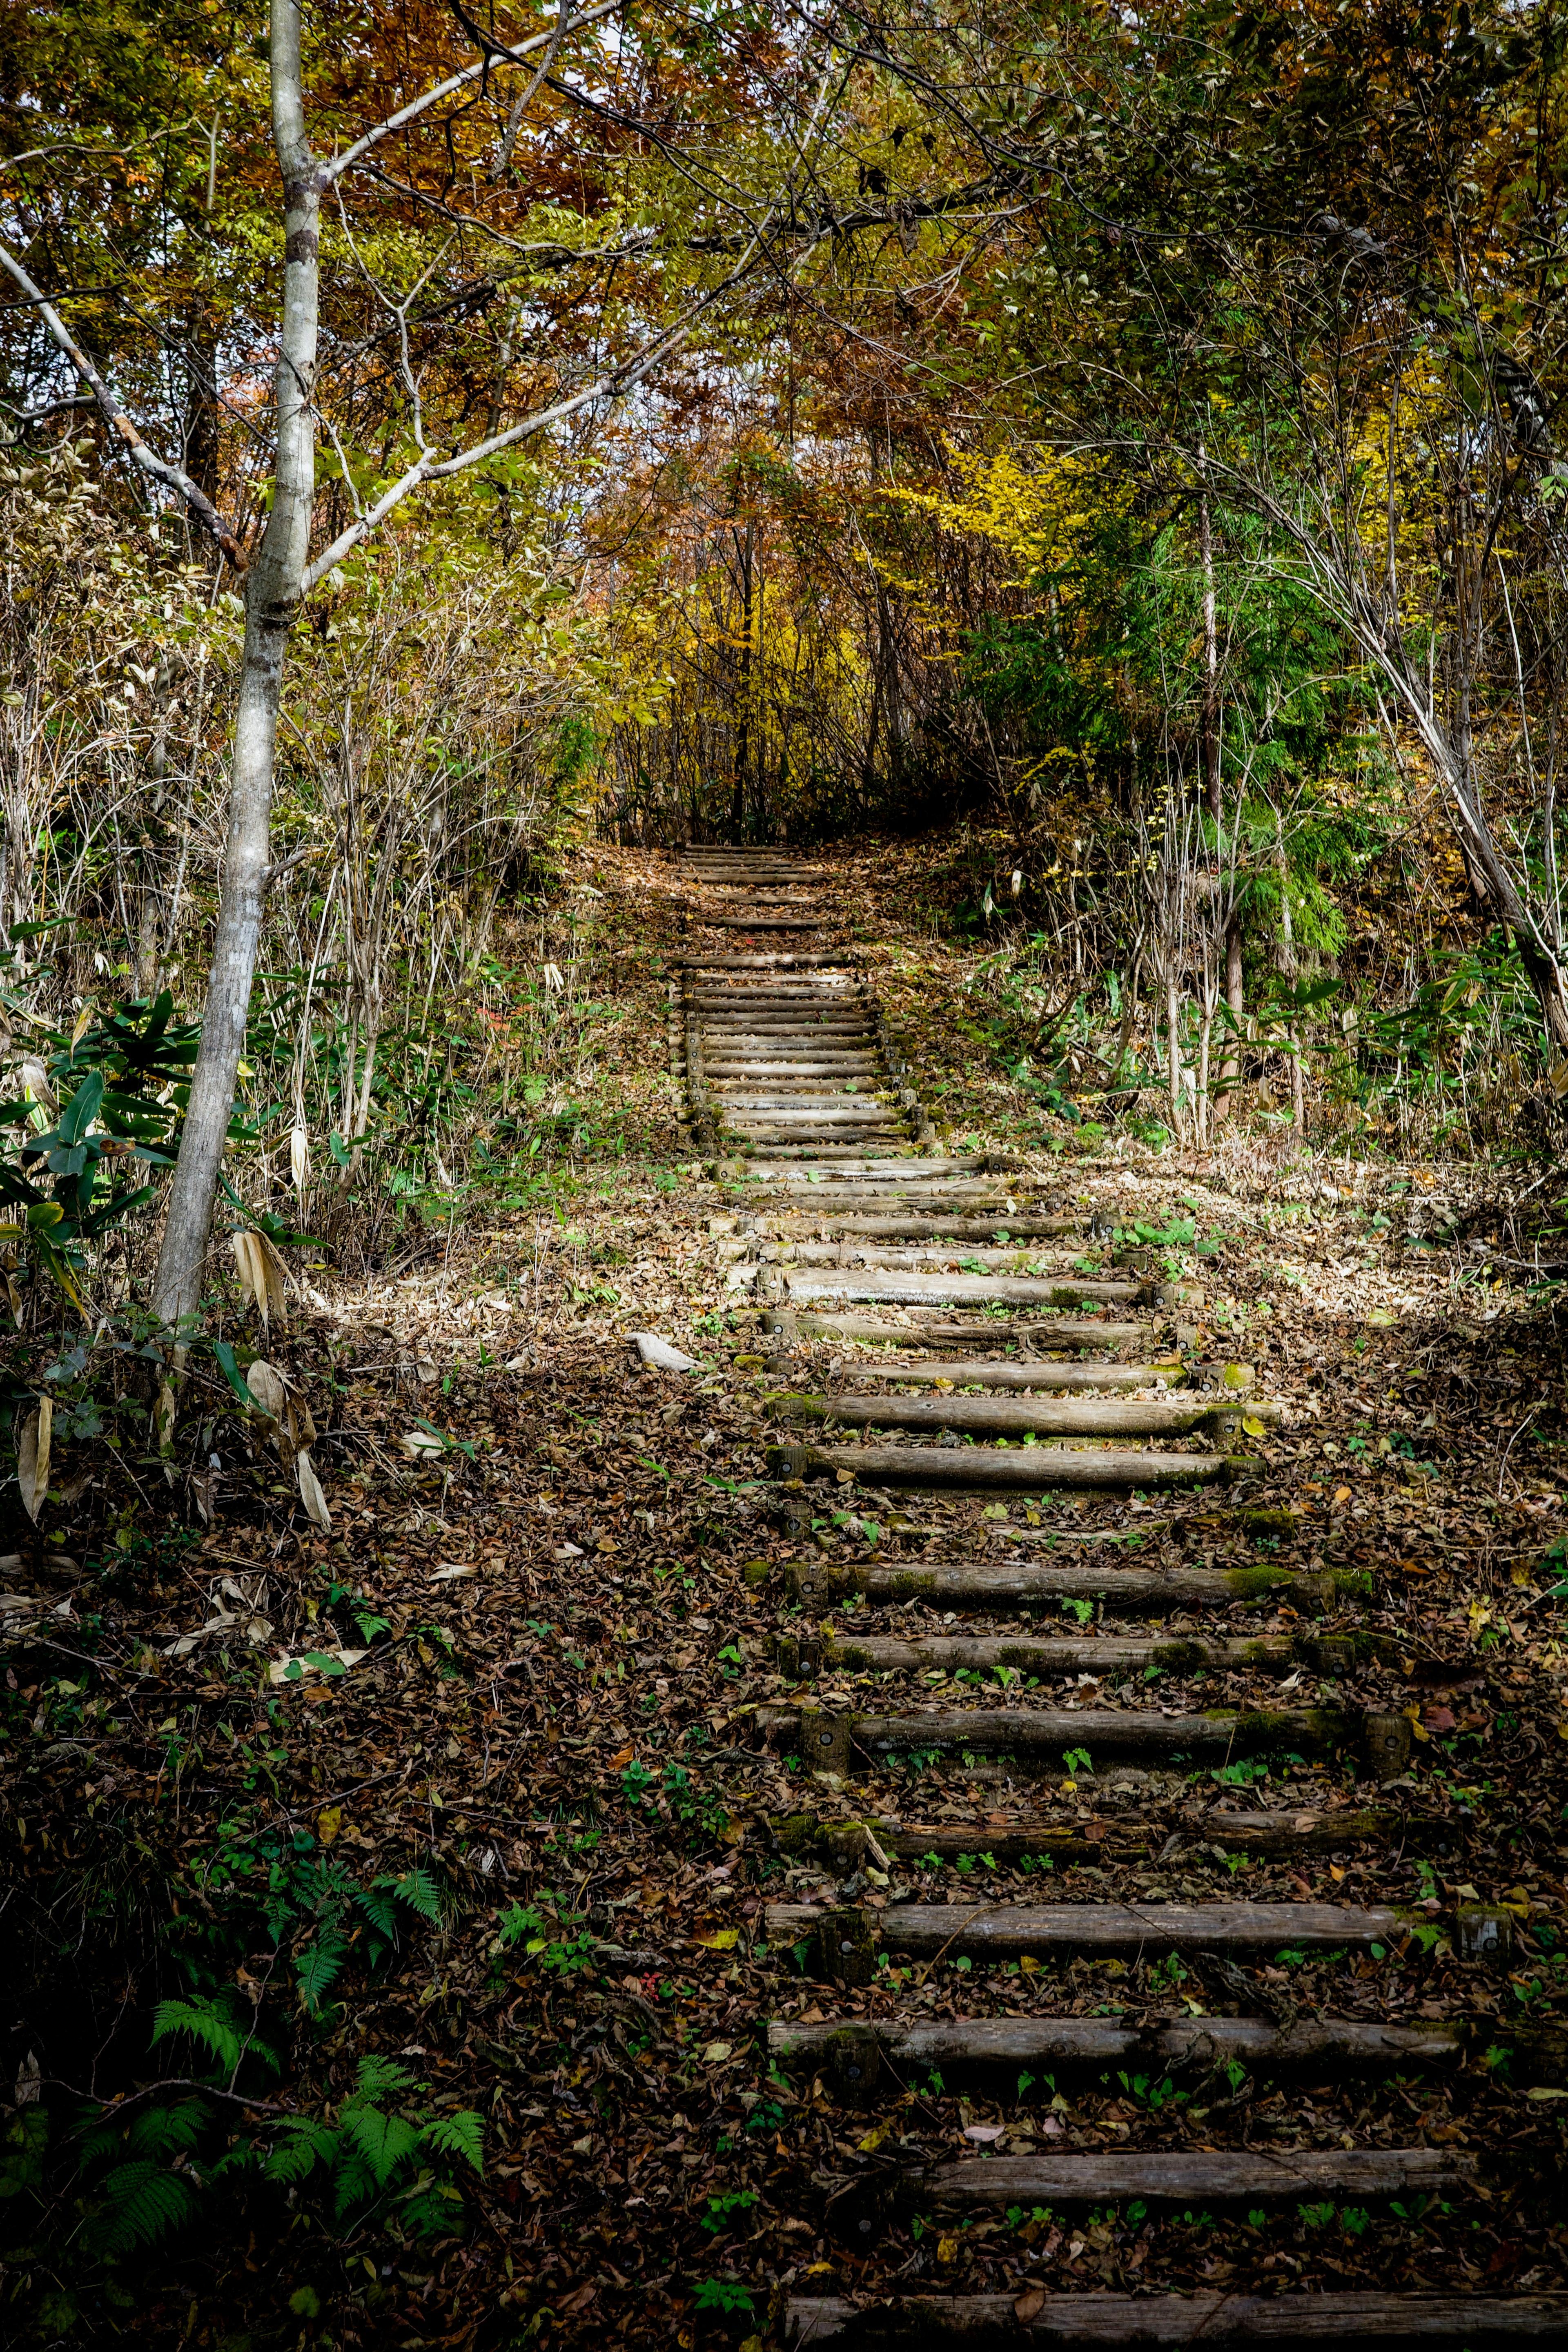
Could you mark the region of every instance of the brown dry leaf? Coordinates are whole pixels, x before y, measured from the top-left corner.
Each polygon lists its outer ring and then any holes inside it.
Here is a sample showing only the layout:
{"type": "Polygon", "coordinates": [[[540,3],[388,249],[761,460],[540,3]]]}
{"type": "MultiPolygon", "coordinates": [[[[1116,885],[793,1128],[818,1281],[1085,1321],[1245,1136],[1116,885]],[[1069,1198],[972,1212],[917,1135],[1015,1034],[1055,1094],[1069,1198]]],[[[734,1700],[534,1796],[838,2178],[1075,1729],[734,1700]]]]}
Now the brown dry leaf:
{"type": "Polygon", "coordinates": [[[1022,2324],[1028,2325],[1036,2319],[1044,2308],[1047,2297],[1045,2288],[1038,2284],[1031,2284],[1024,2289],[1016,2299],[1013,2308],[1016,2318],[1022,2324]]]}
{"type": "Polygon", "coordinates": [[[253,1361],[247,1372],[247,1385],[265,1412],[276,1422],[282,1423],[288,1403],[287,1390],[279,1373],[269,1362],[258,1358],[253,1361]]]}
{"type": "Polygon", "coordinates": [[[331,1514],[323,1490],[313,1468],[308,1452],[301,1450],[295,1460],[300,1490],[308,1516],[316,1526],[330,1531],[332,1523],[331,1514]]]}
{"type": "Polygon", "coordinates": [[[274,1313],[280,1322],[287,1319],[286,1267],[274,1246],[264,1234],[237,1230],[230,1237],[242,1287],[256,1305],[265,1326],[274,1313]]]}
{"type": "Polygon", "coordinates": [[[25,1423],[18,1441],[17,1478],[24,1506],[36,1524],[47,1490],[52,1424],[52,1400],[45,1397],[25,1423]]]}

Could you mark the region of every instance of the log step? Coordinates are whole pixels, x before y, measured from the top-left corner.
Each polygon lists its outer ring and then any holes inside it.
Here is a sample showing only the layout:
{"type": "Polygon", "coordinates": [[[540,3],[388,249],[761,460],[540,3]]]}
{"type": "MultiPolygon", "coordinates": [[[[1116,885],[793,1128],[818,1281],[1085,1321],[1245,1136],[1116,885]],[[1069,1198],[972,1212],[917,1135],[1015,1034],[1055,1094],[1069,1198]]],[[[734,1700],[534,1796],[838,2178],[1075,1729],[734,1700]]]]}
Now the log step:
{"type": "Polygon", "coordinates": [[[868,2305],[836,2296],[787,2296],[784,2306],[784,2342],[790,2352],[809,2352],[833,2342],[859,2352],[936,2352],[936,2347],[1057,2347],[1067,2352],[1131,2352],[1131,2348],[1258,2347],[1260,2352],[1316,2352],[1325,2345],[1374,2344],[1419,2351],[1446,2345],[1480,2352],[1504,2347],[1560,2342],[1568,2329],[1568,2294],[1509,2295],[1300,2292],[1258,2296],[1203,2291],[1181,2294],[1047,2294],[1034,2315],[1021,2319],[1016,2294],[969,2296],[895,2295],[868,2305]]]}
{"type": "Polygon", "coordinates": [[[1099,1675],[1258,1672],[1282,1674],[1300,1664],[1318,1674],[1339,1677],[1383,1653],[1397,1655],[1394,1639],[1347,1633],[1320,1637],[1302,1633],[1226,1639],[1102,1636],[1077,1640],[1065,1631],[1039,1639],[936,1635],[911,1640],[879,1636],[829,1638],[817,1644],[785,1637],[798,1658],[797,1673],[847,1670],[887,1674],[994,1672],[998,1667],[1022,1676],[1099,1675]]]}
{"type": "Polygon", "coordinates": [[[1135,1346],[1148,1339],[1144,1326],[1090,1318],[1060,1318],[1047,1323],[970,1324],[934,1321],[898,1326],[850,1316],[825,1316],[802,1313],[795,1319],[800,1337],[931,1348],[967,1343],[994,1344],[999,1335],[1036,1348],[1120,1348],[1135,1346]]]}
{"type": "Polygon", "coordinates": [[[1267,1562],[1230,1569],[1166,1570],[1105,1566],[1085,1548],[1078,1556],[1052,1562],[1015,1561],[994,1564],[921,1562],[903,1565],[787,1563],[785,1586],[805,1607],[825,1610],[857,1590],[874,1606],[919,1600],[936,1607],[999,1612],[1058,1608],[1064,1601],[1096,1601],[1112,1617],[1175,1610],[1275,1605],[1283,1601],[1303,1612],[1330,1607],[1338,1594],[1364,1592],[1369,1580],[1362,1570],[1300,1573],[1267,1562]]]}
{"type": "Polygon", "coordinates": [[[1376,1710],[1321,1708],[1249,1710],[1223,1708],[1170,1716],[1128,1708],[968,1708],[898,1715],[763,1704],[753,1709],[752,1722],[766,1739],[797,1738],[806,1769],[847,1776],[858,1760],[875,1765],[915,1752],[952,1750],[1016,1759],[1021,1769],[1075,1776],[1067,1756],[1086,1753],[1090,1760],[1079,1769],[1086,1778],[1107,1757],[1139,1757],[1159,1769],[1225,1763],[1237,1756],[1288,1752],[1352,1755],[1373,1778],[1390,1779],[1404,1771],[1412,1752],[1413,1727],[1404,1715],[1376,1710]]]}
{"type": "Polygon", "coordinates": [[[767,2051],[776,2064],[794,2073],[820,2072],[840,2095],[858,2101],[901,2090],[911,2077],[931,2072],[990,2083],[1016,2099],[1016,2074],[1138,2067],[1165,2075],[1202,2078],[1237,2063],[1260,2078],[1321,2067],[1365,2073],[1415,2067],[1452,2071],[1502,2042],[1511,2052],[1510,2078],[1522,2082],[1556,2074],[1568,2053],[1568,2029],[1501,2026],[1494,2017],[1479,2014],[1400,2025],[1328,2016],[1304,2016],[1284,2025],[1258,2018],[1158,2015],[1129,2023],[1110,2017],[969,2018],[871,2022],[848,2018],[811,2024],[774,2020],[767,2025],[767,2051]]]}
{"type": "Polygon", "coordinates": [[[875,1486],[1005,1490],[1037,1495],[1067,1490],[1123,1488],[1148,1493],[1229,1481],[1237,1474],[1230,1455],[1162,1454],[1040,1445],[1006,1452],[927,1444],[921,1447],[867,1446],[862,1448],[769,1447],[766,1457],[770,1475],[782,1479],[831,1477],[847,1469],[858,1483],[875,1486]]]}
{"type": "Polygon", "coordinates": [[[1262,1401],[1231,1404],[1214,1400],[1144,1400],[1088,1401],[1041,1395],[1026,1399],[948,1395],[930,1399],[885,1394],[870,1397],[782,1392],[769,1397],[767,1404],[782,1422],[801,1423],[831,1423],[852,1427],[1029,1437],[1096,1438],[1179,1438],[1204,1433],[1215,1437],[1233,1437],[1240,1432],[1244,1419],[1278,1424],[1280,1407],[1262,1401]]]}
{"type": "Polygon", "coordinates": [[[1432,2197],[1460,2190],[1481,2177],[1480,2159],[1465,2149],[1408,2147],[1366,2149],[1170,2152],[1122,2149],[1114,2154],[1030,2154],[991,2156],[906,2169],[897,2177],[895,2196],[942,2214],[978,2213],[996,2207],[1120,2204],[1135,2199],[1149,2204],[1265,2206],[1299,2199],[1342,2199],[1351,2203],[1422,2193],[1432,2197]]]}
{"type": "Polygon", "coordinates": [[[1173,1848],[1176,1856],[1202,1846],[1256,1858],[1305,1860],[1374,1844],[1445,1857],[1463,1849],[1463,1830],[1444,1815],[1410,1814],[1395,1809],[1348,1807],[1326,1811],[1194,1810],[1152,1819],[1118,1810],[1102,1818],[1074,1819],[1066,1827],[1037,1821],[1009,1827],[989,1822],[907,1824],[882,1821],[819,1822],[808,1813],[776,1817],[770,1826],[781,1850],[793,1854],[811,1849],[843,1875],[877,1858],[872,1841],[885,1856],[918,1864],[933,1855],[939,1864],[981,1856],[1007,1868],[1029,1863],[1053,1868],[1139,1860],[1173,1848]]]}
{"type": "Polygon", "coordinates": [[[851,1986],[872,1980],[878,1953],[911,1961],[1100,1958],[1215,1953],[1252,1959],[1288,1950],[1321,1955],[1402,1946],[1412,1928],[1447,1927],[1459,1958],[1504,1963],[1511,1948],[1512,1916],[1478,1905],[1462,1905],[1445,1918],[1420,1906],[1355,1906],[1312,1903],[1161,1903],[1148,1899],[1137,1904],[1069,1903],[1037,1905],[1002,1901],[967,1905],[890,1905],[881,1911],[778,1903],[763,1906],[769,1948],[810,1946],[808,1964],[815,1975],[851,1986]]]}
{"type": "MultiPolygon", "coordinates": [[[[994,1389],[1062,1391],[1182,1386],[1189,1380],[1188,1369],[1178,1358],[1153,1363],[1002,1360],[991,1359],[940,1360],[905,1366],[880,1361],[874,1365],[846,1365],[846,1376],[859,1381],[889,1379],[903,1383],[956,1388],[973,1386],[994,1389]]],[[[1237,1394],[1251,1383],[1249,1379],[1229,1384],[1237,1394]]]]}
{"type": "Polygon", "coordinates": [[[1153,1305],[1167,1292],[1172,1299],[1201,1305],[1203,1295],[1189,1286],[1016,1276],[992,1276],[919,1270],[847,1268],[785,1274],[785,1289],[792,1304],[798,1306],[826,1303],[938,1305],[992,1304],[1072,1307],[1086,1302],[1125,1305],[1146,1299],[1153,1305]]]}

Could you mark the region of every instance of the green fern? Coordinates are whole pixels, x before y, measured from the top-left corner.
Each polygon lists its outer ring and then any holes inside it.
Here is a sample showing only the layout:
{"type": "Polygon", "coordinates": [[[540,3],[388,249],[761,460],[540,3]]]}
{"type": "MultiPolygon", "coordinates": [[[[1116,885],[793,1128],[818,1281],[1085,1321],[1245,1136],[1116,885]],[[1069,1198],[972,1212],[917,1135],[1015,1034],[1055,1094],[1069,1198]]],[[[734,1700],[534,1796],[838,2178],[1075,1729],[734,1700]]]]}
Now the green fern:
{"type": "Polygon", "coordinates": [[[250,2055],[278,2073],[282,2063],[275,2051],[256,2036],[252,2021],[244,2015],[233,1995],[215,1997],[201,1995],[163,2000],[155,2009],[152,2044],[176,2034],[186,2034],[211,2056],[220,2078],[230,2078],[244,2056],[250,2055]]]}
{"type": "Polygon", "coordinates": [[[290,2186],[306,2179],[320,2162],[331,2168],[337,2163],[342,2145],[340,2134],[313,2116],[289,2116],[279,2125],[280,2137],[268,2152],[262,2167],[268,2178],[290,2186]]]}
{"type": "Polygon", "coordinates": [[[426,2146],[445,2155],[463,2158],[478,2173],[483,2173],[483,2126],[481,2116],[475,2111],[460,2110],[448,2116],[426,2119],[423,2128],[423,2137],[426,2146]]]}
{"type": "Polygon", "coordinates": [[[153,2242],[191,2218],[196,2202],[193,2183],[152,2160],[139,2159],[117,2166],[99,2185],[95,2210],[83,2234],[86,2246],[100,2258],[113,2261],[138,2247],[153,2242]]]}
{"type": "Polygon", "coordinates": [[[400,2095],[415,2088],[416,2079],[410,2070],[387,2058],[368,2054],[361,2058],[357,2072],[356,2088],[351,2098],[354,2100],[384,2100],[400,2095]]]}
{"type": "Polygon", "coordinates": [[[405,2161],[417,2152],[422,2141],[419,2129],[401,2116],[356,2099],[346,2102],[341,2115],[341,2128],[344,2137],[363,2159],[378,2188],[386,2188],[405,2161]]]}
{"type": "Polygon", "coordinates": [[[312,2017],[319,2012],[321,2001],[342,1972],[349,1949],[348,1940],[330,1926],[323,1925],[295,1958],[297,1989],[301,2005],[312,2017]]]}
{"type": "Polygon", "coordinates": [[[439,1926],[441,1918],[439,1890],[434,1879],[424,1869],[416,1867],[395,1883],[395,1890],[397,1899],[433,1925],[439,1926]]]}

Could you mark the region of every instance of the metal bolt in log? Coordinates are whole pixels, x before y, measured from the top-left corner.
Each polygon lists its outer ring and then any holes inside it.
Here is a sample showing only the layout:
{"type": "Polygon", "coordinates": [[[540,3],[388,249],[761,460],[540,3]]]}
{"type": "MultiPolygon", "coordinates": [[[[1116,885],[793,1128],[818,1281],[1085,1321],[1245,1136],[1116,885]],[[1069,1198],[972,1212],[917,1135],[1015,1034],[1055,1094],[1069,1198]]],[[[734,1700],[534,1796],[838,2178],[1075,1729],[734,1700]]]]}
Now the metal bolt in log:
{"type": "Polygon", "coordinates": [[[826,2067],[837,2097],[843,2105],[856,2106],[868,2105],[876,2097],[884,2071],[880,2035],[875,2027],[868,2025],[837,2026],[829,2036],[826,2053],[826,2067]]]}
{"type": "Polygon", "coordinates": [[[1460,1958],[1497,1967],[1506,1966],[1511,1954],[1514,1924],[1510,1913],[1479,1904],[1460,1904],[1455,1913],[1453,1937],[1455,1951],[1460,1958]]]}
{"type": "Polygon", "coordinates": [[[857,1906],[840,1906],[827,1912],[816,1923],[814,1938],[814,1972],[826,1981],[850,1989],[866,1987],[872,1981],[876,1969],[877,1940],[875,1916],[857,1906]]]}
{"type": "Polygon", "coordinates": [[[1361,1719],[1360,1746],[1368,1778],[1381,1781],[1395,1779],[1408,1767],[1413,1747],[1413,1726],[1404,1715],[1369,1711],[1361,1719]]]}
{"type": "Polygon", "coordinates": [[[797,1735],[804,1764],[808,1771],[842,1779],[850,1772],[856,1717],[848,1713],[832,1713],[825,1709],[803,1707],[799,1710],[797,1735]]]}

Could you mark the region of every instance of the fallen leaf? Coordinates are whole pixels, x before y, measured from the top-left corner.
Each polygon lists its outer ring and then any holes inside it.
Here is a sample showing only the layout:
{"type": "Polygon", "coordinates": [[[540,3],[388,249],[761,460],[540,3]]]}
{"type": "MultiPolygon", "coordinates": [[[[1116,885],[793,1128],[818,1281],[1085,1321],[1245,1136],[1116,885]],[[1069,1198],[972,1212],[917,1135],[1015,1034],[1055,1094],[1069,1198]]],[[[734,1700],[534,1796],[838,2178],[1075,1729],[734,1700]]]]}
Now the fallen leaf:
{"type": "Polygon", "coordinates": [[[307,1513],[312,1523],[329,1532],[332,1525],[331,1514],[324,1493],[311,1464],[308,1451],[301,1450],[296,1457],[296,1470],[300,1493],[307,1513]]]}
{"type": "Polygon", "coordinates": [[[717,1951],[731,1950],[738,1944],[740,1932],[736,1927],[727,1927],[700,1932],[694,1937],[694,1941],[700,1946],[717,1951]]]}
{"type": "Polygon", "coordinates": [[[1450,1709],[1439,1705],[1428,1705],[1423,1711],[1422,1720],[1429,1732],[1445,1732],[1453,1730],[1456,1727],[1456,1717],[1450,1709]]]}
{"type": "Polygon", "coordinates": [[[1005,2137],[1005,2126],[995,2126],[970,2125],[964,2128],[963,2136],[967,2140],[981,2146],[994,2146],[1005,2137]]]}
{"type": "Polygon", "coordinates": [[[1348,1486],[1342,1485],[1335,1489],[1331,1500],[1331,1506],[1336,1507],[1351,1499],[1352,1491],[1348,1486]]]}
{"type": "Polygon", "coordinates": [[[35,1523],[47,1491],[52,1425],[52,1400],[45,1397],[25,1423],[17,1444],[17,1476],[23,1505],[35,1523]]]}
{"type": "Polygon", "coordinates": [[[316,1831],[322,1846],[329,1846],[334,1843],[341,1830],[342,1815],[341,1807],[334,1806],[323,1809],[316,1817],[316,1831]]]}
{"type": "Polygon", "coordinates": [[[1038,2284],[1031,2284],[1024,2289],[1016,2299],[1013,2308],[1016,2318],[1022,2324],[1028,2325],[1037,2317],[1045,2306],[1047,2298],[1044,2287],[1038,2284]]]}
{"type": "Polygon", "coordinates": [[[717,2040],[707,2044],[700,2054],[706,2063],[718,2063],[729,2059],[733,2053],[733,2044],[721,2040],[717,2040]]]}

